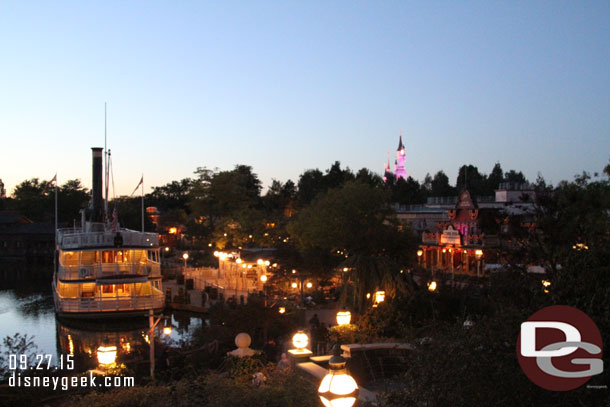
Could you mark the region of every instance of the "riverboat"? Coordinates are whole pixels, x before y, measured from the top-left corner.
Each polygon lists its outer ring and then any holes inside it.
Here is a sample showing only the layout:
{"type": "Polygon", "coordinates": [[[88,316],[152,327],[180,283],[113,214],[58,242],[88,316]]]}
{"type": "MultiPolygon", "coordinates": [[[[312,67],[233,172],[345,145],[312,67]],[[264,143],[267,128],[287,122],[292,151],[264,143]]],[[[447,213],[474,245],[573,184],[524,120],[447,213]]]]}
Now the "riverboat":
{"type": "Polygon", "coordinates": [[[104,148],[92,148],[93,162],[93,176],[92,199],[88,209],[82,211],[80,227],[56,229],[56,265],[52,283],[55,308],[57,316],[75,318],[120,318],[127,316],[147,315],[150,309],[157,311],[164,308],[165,298],[162,289],[162,280],[160,268],[160,252],[157,234],[121,228],[117,221],[116,208],[112,221],[106,216],[108,203],[102,196],[102,156],[104,148]]]}

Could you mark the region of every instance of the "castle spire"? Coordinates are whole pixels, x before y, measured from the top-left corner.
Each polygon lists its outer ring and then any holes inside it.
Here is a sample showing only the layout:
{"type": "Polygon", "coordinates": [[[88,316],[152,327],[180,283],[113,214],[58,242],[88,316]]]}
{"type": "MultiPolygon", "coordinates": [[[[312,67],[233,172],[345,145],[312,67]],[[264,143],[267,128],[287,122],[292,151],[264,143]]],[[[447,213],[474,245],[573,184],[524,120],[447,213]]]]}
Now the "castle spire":
{"type": "Polygon", "coordinates": [[[404,150],[404,146],[402,140],[402,132],[400,132],[399,140],[399,144],[397,150],[398,151],[404,150]]]}
{"type": "Polygon", "coordinates": [[[395,169],[395,175],[396,179],[402,178],[406,180],[407,177],[405,167],[406,156],[405,155],[405,148],[402,141],[402,132],[400,132],[399,143],[396,154],[395,169]]]}

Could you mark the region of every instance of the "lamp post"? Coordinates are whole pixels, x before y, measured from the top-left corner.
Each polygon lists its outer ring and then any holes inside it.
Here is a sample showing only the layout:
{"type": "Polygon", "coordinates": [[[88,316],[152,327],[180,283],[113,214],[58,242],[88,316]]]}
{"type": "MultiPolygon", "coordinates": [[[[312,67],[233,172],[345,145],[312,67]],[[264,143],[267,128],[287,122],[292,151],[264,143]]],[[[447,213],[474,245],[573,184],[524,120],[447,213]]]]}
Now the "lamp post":
{"type": "MultiPolygon", "coordinates": [[[[149,339],[149,345],[150,353],[149,357],[150,365],[150,375],[153,382],[155,381],[155,349],[154,345],[155,329],[156,325],[163,319],[164,320],[165,318],[162,313],[155,321],[154,313],[153,309],[149,309],[149,329],[148,333],[149,339]]],[[[166,336],[167,335],[171,334],[171,326],[165,326],[163,332],[166,336]]]]}
{"type": "Polygon", "coordinates": [[[183,257],[184,261],[184,271],[186,271],[187,265],[187,261],[189,257],[188,253],[186,252],[185,252],[182,257],[183,257]]]}
{"type": "Polygon", "coordinates": [[[307,334],[303,331],[298,331],[292,338],[293,345],[295,349],[289,349],[287,354],[291,357],[293,361],[298,362],[308,360],[312,353],[307,347],[309,343],[309,338],[307,334]]]}
{"type": "Polygon", "coordinates": [[[358,385],[352,376],[349,375],[346,368],[346,360],[341,355],[341,348],[336,344],[333,349],[333,355],[329,361],[329,372],[323,379],[320,384],[318,391],[320,399],[325,407],[352,407],[356,401],[359,391],[358,385]]]}
{"type": "Polygon", "coordinates": [[[480,276],[481,260],[483,255],[483,251],[481,249],[477,249],[476,251],[475,249],[475,254],[477,261],[477,277],[481,277],[480,276]]]}
{"type": "Polygon", "coordinates": [[[345,325],[349,325],[351,321],[351,312],[349,311],[339,311],[336,316],[336,320],[338,325],[340,326],[345,325]]]}

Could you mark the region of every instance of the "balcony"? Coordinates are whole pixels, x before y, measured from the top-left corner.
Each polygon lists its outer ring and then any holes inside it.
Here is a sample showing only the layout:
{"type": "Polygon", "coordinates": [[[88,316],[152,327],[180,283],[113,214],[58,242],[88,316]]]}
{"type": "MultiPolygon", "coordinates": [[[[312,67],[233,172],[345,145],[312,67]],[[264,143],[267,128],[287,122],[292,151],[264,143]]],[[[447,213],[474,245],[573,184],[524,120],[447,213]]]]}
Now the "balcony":
{"type": "Polygon", "coordinates": [[[70,313],[88,313],[109,312],[134,311],[163,308],[165,301],[165,295],[159,292],[148,296],[103,297],[87,297],[71,298],[63,297],[58,294],[55,294],[56,309],[61,312],[70,313]]]}

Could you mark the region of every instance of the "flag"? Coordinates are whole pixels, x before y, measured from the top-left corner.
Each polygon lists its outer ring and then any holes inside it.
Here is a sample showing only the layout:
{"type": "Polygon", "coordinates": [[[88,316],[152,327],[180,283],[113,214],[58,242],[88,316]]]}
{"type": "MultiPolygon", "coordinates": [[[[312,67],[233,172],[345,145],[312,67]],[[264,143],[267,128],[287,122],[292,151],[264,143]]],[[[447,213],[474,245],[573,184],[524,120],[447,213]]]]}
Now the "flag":
{"type": "Polygon", "coordinates": [[[57,180],[57,172],[52,179],[46,183],[45,187],[47,188],[51,186],[55,182],[56,184],[57,180]]]}
{"type": "Polygon", "coordinates": [[[138,184],[135,188],[131,195],[133,195],[137,190],[143,183],[143,175],[142,177],[138,184]]]}

